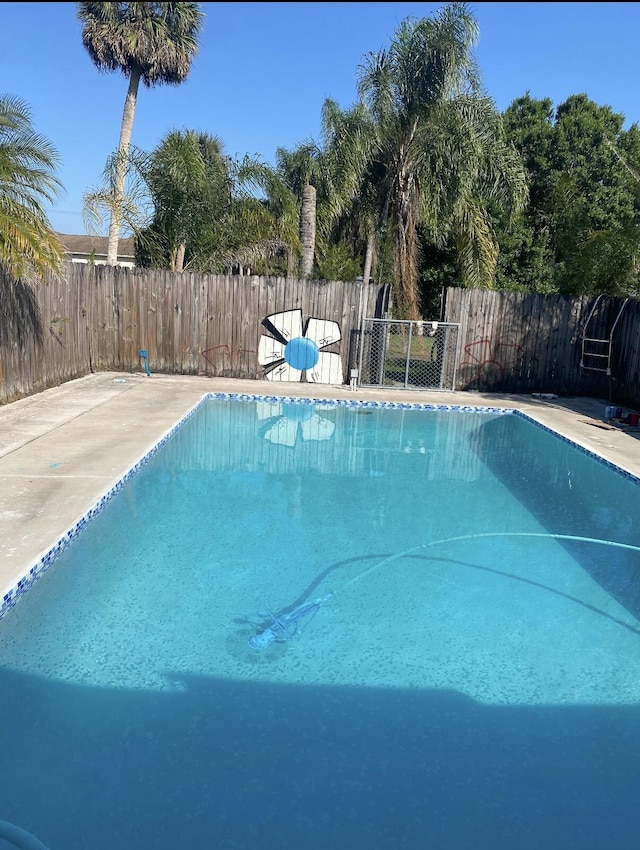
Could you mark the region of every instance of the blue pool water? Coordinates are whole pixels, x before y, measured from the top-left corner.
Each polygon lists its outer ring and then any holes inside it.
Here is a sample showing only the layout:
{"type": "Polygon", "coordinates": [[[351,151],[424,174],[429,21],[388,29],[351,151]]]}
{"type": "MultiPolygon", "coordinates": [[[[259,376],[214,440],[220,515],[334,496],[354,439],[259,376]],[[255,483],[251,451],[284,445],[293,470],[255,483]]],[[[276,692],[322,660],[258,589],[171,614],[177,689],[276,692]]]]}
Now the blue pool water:
{"type": "Polygon", "coordinates": [[[141,848],[391,848],[611,850],[636,846],[640,764],[640,494],[638,482],[516,413],[224,397],[205,401],[79,533],[0,623],[0,817],[35,833],[52,850],[137,850],[141,848]],[[252,647],[251,639],[307,602],[319,599],[324,603],[261,650],[252,647]]]}

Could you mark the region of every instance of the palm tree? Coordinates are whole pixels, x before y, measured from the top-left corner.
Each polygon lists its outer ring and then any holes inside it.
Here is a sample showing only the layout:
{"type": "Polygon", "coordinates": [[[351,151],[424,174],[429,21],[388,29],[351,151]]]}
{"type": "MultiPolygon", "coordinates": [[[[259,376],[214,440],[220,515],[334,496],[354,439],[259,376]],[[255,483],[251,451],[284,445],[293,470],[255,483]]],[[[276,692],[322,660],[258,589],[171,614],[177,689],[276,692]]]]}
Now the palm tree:
{"type": "Polygon", "coordinates": [[[307,141],[291,151],[279,147],[276,152],[277,169],[285,182],[300,200],[299,232],[302,249],[301,276],[306,279],[312,274],[317,234],[317,186],[322,183],[324,175],[321,151],[313,141],[307,141]]]}
{"type": "Polygon", "coordinates": [[[63,257],[63,249],[48,220],[44,207],[44,203],[52,203],[58,196],[62,187],[55,175],[58,158],[56,150],[46,138],[35,131],[28,106],[21,100],[11,96],[1,96],[0,101],[0,268],[15,279],[30,278],[33,274],[40,276],[48,271],[59,272],[63,257]]]}
{"type": "Polygon", "coordinates": [[[80,2],[78,6],[78,17],[82,25],[82,38],[83,44],[97,68],[102,71],[120,71],[129,81],[123,112],[118,148],[109,233],[107,264],[116,265],[121,220],[121,210],[133,123],[140,80],[147,87],[162,84],[178,85],[186,79],[198,47],[198,37],[203,18],[199,3],[183,2],[80,2]]]}
{"type": "MultiPolygon", "coordinates": [[[[294,259],[300,255],[298,199],[273,167],[247,155],[237,161],[225,156],[220,139],[203,132],[174,130],[168,133],[151,155],[138,151],[130,156],[129,177],[123,210],[128,224],[136,236],[136,253],[139,265],[167,267],[176,272],[187,268],[205,273],[217,273],[225,269],[237,269],[241,275],[251,268],[282,269],[284,257],[287,274],[294,274],[294,259]],[[152,213],[145,214],[149,205],[152,213]]],[[[102,189],[85,196],[85,214],[88,222],[99,224],[113,178],[113,169],[106,168],[102,189]]]]}
{"type": "Polygon", "coordinates": [[[279,266],[283,257],[286,264],[286,275],[293,276],[296,272],[296,265],[302,254],[300,234],[300,202],[297,194],[281,169],[276,168],[254,157],[246,155],[233,168],[234,194],[230,220],[231,224],[228,242],[227,265],[241,267],[258,263],[265,268],[272,268],[274,259],[279,266]]]}
{"type": "Polygon", "coordinates": [[[376,235],[380,226],[380,215],[384,204],[380,194],[384,175],[372,159],[377,137],[375,124],[367,107],[362,102],[344,112],[335,101],[326,98],[322,111],[323,148],[327,174],[331,187],[325,199],[330,212],[322,218],[330,226],[346,218],[357,236],[366,245],[362,274],[363,281],[369,281],[376,252],[376,235]]]}
{"type": "Polygon", "coordinates": [[[503,140],[501,120],[491,100],[481,95],[478,74],[472,51],[478,35],[477,24],[464,3],[452,3],[430,18],[404,20],[396,32],[388,49],[368,55],[359,70],[358,92],[362,103],[367,107],[376,132],[370,136],[368,164],[361,177],[375,167],[380,181],[380,225],[390,224],[395,241],[396,307],[401,317],[412,319],[420,318],[418,290],[420,229],[439,247],[454,239],[465,285],[491,285],[498,253],[488,208],[490,203],[500,203],[515,212],[526,199],[526,175],[516,151],[503,140]]]}
{"type": "Polygon", "coordinates": [[[231,192],[230,159],[224,155],[222,143],[216,136],[190,130],[182,131],[175,130],[168,133],[149,158],[145,176],[154,208],[154,218],[147,233],[138,235],[144,243],[144,236],[153,236],[164,265],[168,260],[171,271],[183,271],[186,257],[193,267],[206,268],[212,251],[219,245],[230,205],[231,192]]]}

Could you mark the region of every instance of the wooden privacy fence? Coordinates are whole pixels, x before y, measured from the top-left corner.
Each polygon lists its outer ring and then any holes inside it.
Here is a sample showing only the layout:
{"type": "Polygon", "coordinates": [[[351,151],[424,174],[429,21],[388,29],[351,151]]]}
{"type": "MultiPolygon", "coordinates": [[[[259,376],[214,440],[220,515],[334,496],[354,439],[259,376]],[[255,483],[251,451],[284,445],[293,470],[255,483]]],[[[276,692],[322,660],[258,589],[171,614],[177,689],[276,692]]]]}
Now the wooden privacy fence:
{"type": "Polygon", "coordinates": [[[61,278],[48,277],[42,284],[31,287],[0,279],[0,403],[5,403],[95,371],[141,371],[140,350],[147,350],[151,372],[256,378],[264,373],[257,360],[259,337],[270,333],[261,322],[269,315],[300,308],[303,322],[312,317],[338,322],[342,339],[326,350],[341,354],[345,381],[349,378],[349,368],[362,315],[376,315],[384,301],[385,287],[355,283],[302,281],[297,279],[204,275],[66,263],[61,278]]]}
{"type": "MultiPolygon", "coordinates": [[[[263,321],[271,314],[299,308],[303,319],[318,318],[339,323],[342,339],[326,349],[341,355],[345,383],[357,361],[357,340],[363,319],[384,317],[388,292],[386,286],[276,278],[203,275],[65,263],[64,274],[33,287],[0,278],[0,403],[5,403],[98,370],[142,371],[139,350],[147,350],[151,372],[254,378],[264,375],[257,358],[259,338],[270,333],[263,321]]],[[[460,324],[456,389],[517,393],[550,392],[559,395],[587,395],[601,397],[636,408],[640,407],[640,301],[602,298],[589,326],[589,335],[606,340],[618,315],[610,353],[611,376],[582,367],[584,326],[596,301],[593,296],[572,297],[446,288],[443,309],[442,321],[460,324]]]]}
{"type": "Polygon", "coordinates": [[[448,288],[445,292],[444,321],[460,323],[460,343],[456,388],[513,393],[551,392],[560,395],[582,395],[607,398],[634,407],[640,406],[640,300],[600,297],[597,306],[595,296],[573,297],[448,288]],[[588,320],[587,336],[600,341],[600,351],[606,351],[610,345],[610,374],[580,365],[595,366],[598,362],[584,356],[585,326],[588,320]],[[589,318],[594,304],[597,309],[589,318]]]}

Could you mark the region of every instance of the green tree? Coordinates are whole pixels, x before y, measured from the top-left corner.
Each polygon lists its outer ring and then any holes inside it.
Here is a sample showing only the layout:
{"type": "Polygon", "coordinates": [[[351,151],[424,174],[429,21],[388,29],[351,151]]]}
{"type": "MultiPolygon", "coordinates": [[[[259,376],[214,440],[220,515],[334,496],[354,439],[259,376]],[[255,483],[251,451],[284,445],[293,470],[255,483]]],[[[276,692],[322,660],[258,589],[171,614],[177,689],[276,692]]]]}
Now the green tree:
{"type": "MultiPolygon", "coordinates": [[[[131,167],[143,181],[152,211],[143,227],[134,226],[145,206],[140,192],[134,204],[134,191],[125,194],[128,219],[136,236],[136,258],[140,265],[167,268],[177,271],[187,268],[207,273],[229,273],[294,274],[295,260],[300,256],[298,199],[285,183],[275,168],[249,155],[235,161],[225,155],[220,140],[205,133],[188,131],[171,131],[152,154],[138,157],[131,167]]],[[[95,195],[101,202],[104,196],[103,190],[95,195]]]]}
{"type": "Polygon", "coordinates": [[[338,241],[332,240],[324,245],[317,259],[318,276],[322,280],[328,280],[352,282],[356,280],[361,273],[360,263],[354,258],[350,243],[345,240],[338,241]]]}
{"type": "Polygon", "coordinates": [[[198,47],[198,38],[203,18],[199,3],[186,2],[93,2],[78,3],[78,17],[82,25],[82,42],[93,62],[100,71],[120,71],[129,81],[123,112],[117,156],[109,232],[107,263],[112,266],[116,264],[122,214],[121,210],[129,159],[129,151],[140,80],[147,87],[163,84],[178,85],[186,79],[198,47]]]}
{"type": "Polygon", "coordinates": [[[306,279],[312,274],[316,247],[317,229],[317,186],[322,183],[324,175],[321,151],[314,141],[307,141],[291,151],[281,147],[276,150],[277,170],[288,187],[299,199],[300,206],[299,233],[302,252],[301,263],[301,276],[306,279]]]}
{"type": "Polygon", "coordinates": [[[283,274],[294,276],[297,272],[297,264],[302,255],[302,248],[300,240],[300,199],[281,170],[270,165],[257,158],[246,155],[234,167],[234,188],[228,236],[228,247],[226,265],[238,269],[248,266],[264,274],[283,274]]]}
{"type": "Polygon", "coordinates": [[[618,185],[618,199],[614,209],[613,218],[600,228],[591,226],[580,234],[565,266],[564,284],[566,290],[576,293],[598,294],[603,293],[613,295],[639,297],[640,290],[640,130],[635,123],[629,130],[620,132],[614,141],[604,132],[602,139],[605,149],[615,157],[617,175],[608,174],[608,183],[618,185]]]}
{"type": "Polygon", "coordinates": [[[284,183],[298,199],[300,212],[299,232],[302,254],[301,275],[308,278],[314,271],[320,276],[335,279],[335,275],[341,268],[350,280],[354,278],[353,270],[358,261],[361,246],[365,245],[364,276],[368,280],[374,255],[374,231],[377,214],[371,198],[377,191],[376,185],[366,178],[375,130],[368,111],[362,103],[344,112],[332,99],[326,99],[321,118],[322,142],[306,141],[291,152],[279,147],[277,154],[277,171],[284,183]]]}
{"type": "Polygon", "coordinates": [[[529,203],[515,226],[509,229],[498,215],[493,220],[499,236],[501,251],[497,281],[501,288],[573,294],[624,293],[633,290],[637,276],[636,262],[639,207],[638,184],[631,175],[640,168],[640,134],[635,124],[625,132],[623,116],[593,102],[584,94],[571,96],[554,111],[550,99],[533,100],[528,93],[510,105],[503,116],[507,136],[519,151],[527,168],[530,185],[529,203]]]}
{"type": "Polygon", "coordinates": [[[556,262],[565,263],[570,260],[577,243],[586,232],[608,230],[633,216],[633,198],[628,189],[628,179],[612,151],[603,144],[603,135],[616,139],[622,131],[624,117],[614,113],[609,106],[602,107],[589,100],[585,94],[570,96],[556,111],[551,162],[554,173],[554,189],[556,262]]]}
{"type": "Polygon", "coordinates": [[[495,203],[513,212],[522,206],[526,197],[526,179],[520,158],[504,137],[501,118],[492,101],[482,95],[472,49],[478,36],[477,24],[464,3],[452,3],[431,18],[404,20],[396,32],[388,49],[368,56],[360,69],[358,90],[362,102],[368,107],[377,131],[369,160],[380,167],[384,204],[381,216],[382,226],[390,225],[395,243],[396,309],[402,318],[419,319],[419,228],[436,247],[454,243],[463,284],[493,286],[498,251],[488,206],[495,203]]]}
{"type": "Polygon", "coordinates": [[[377,259],[380,239],[376,239],[381,223],[381,217],[385,202],[382,192],[384,172],[373,158],[377,136],[375,124],[367,107],[361,103],[343,111],[336,102],[326,98],[322,112],[323,149],[331,188],[326,197],[328,212],[322,219],[331,229],[339,244],[351,244],[353,257],[364,254],[361,273],[364,281],[369,281],[377,259]]]}
{"type": "Polygon", "coordinates": [[[229,210],[232,187],[229,158],[224,155],[222,143],[218,138],[202,132],[174,130],[168,133],[148,159],[144,175],[148,186],[154,211],[153,219],[149,227],[136,237],[140,252],[147,254],[150,264],[181,272],[186,265],[201,270],[209,270],[212,256],[219,255],[224,241],[224,226],[229,210]]]}
{"type": "Polygon", "coordinates": [[[503,116],[506,137],[520,153],[526,170],[529,189],[527,204],[520,214],[508,221],[499,209],[494,211],[494,226],[500,247],[496,277],[496,285],[498,289],[538,292],[558,291],[554,279],[554,220],[552,200],[553,192],[553,170],[551,164],[554,140],[554,113],[552,101],[548,98],[536,100],[528,92],[508,107],[503,116]]]}
{"type": "Polygon", "coordinates": [[[29,109],[22,99],[6,95],[0,97],[0,267],[16,280],[42,275],[48,271],[59,272],[63,257],[63,249],[49,223],[45,208],[45,203],[53,203],[58,197],[62,187],[55,174],[58,158],[55,148],[45,137],[35,131],[29,109]]]}

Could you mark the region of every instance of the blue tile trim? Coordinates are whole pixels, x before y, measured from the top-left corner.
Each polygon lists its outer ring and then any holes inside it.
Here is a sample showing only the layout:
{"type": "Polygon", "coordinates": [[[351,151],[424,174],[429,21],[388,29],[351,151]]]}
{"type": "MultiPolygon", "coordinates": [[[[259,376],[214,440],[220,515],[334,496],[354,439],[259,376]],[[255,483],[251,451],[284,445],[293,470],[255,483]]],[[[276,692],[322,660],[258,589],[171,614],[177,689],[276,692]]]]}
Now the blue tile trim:
{"type": "Polygon", "coordinates": [[[379,401],[365,401],[342,399],[303,398],[291,396],[259,395],[215,392],[208,393],[139,460],[123,476],[89,511],[70,528],[4,596],[0,604],[0,620],[52,564],[93,518],[102,511],[107,504],[122,488],[174,435],[203,405],[212,400],[229,400],[253,402],[259,401],[271,403],[293,403],[307,405],[324,405],[342,407],[425,410],[519,416],[579,450],[595,460],[639,485],[640,479],[625,470],[550,428],[538,422],[530,416],[514,408],[379,401]]]}
{"type": "Polygon", "coordinates": [[[593,451],[579,444],[549,427],[537,421],[527,414],[518,410],[513,410],[515,415],[528,421],[562,441],[569,444],[595,461],[603,465],[627,479],[637,484],[640,484],[640,480],[637,476],[599,455],[593,451]]]}
{"type": "Polygon", "coordinates": [[[364,401],[344,399],[303,398],[291,396],[255,395],[228,393],[210,393],[208,399],[228,399],[244,401],[262,401],[270,403],[294,403],[306,405],[321,405],[374,408],[395,409],[432,410],[455,412],[469,412],[506,415],[515,413],[514,409],[480,406],[469,406],[422,403],[375,401],[364,401]]]}

